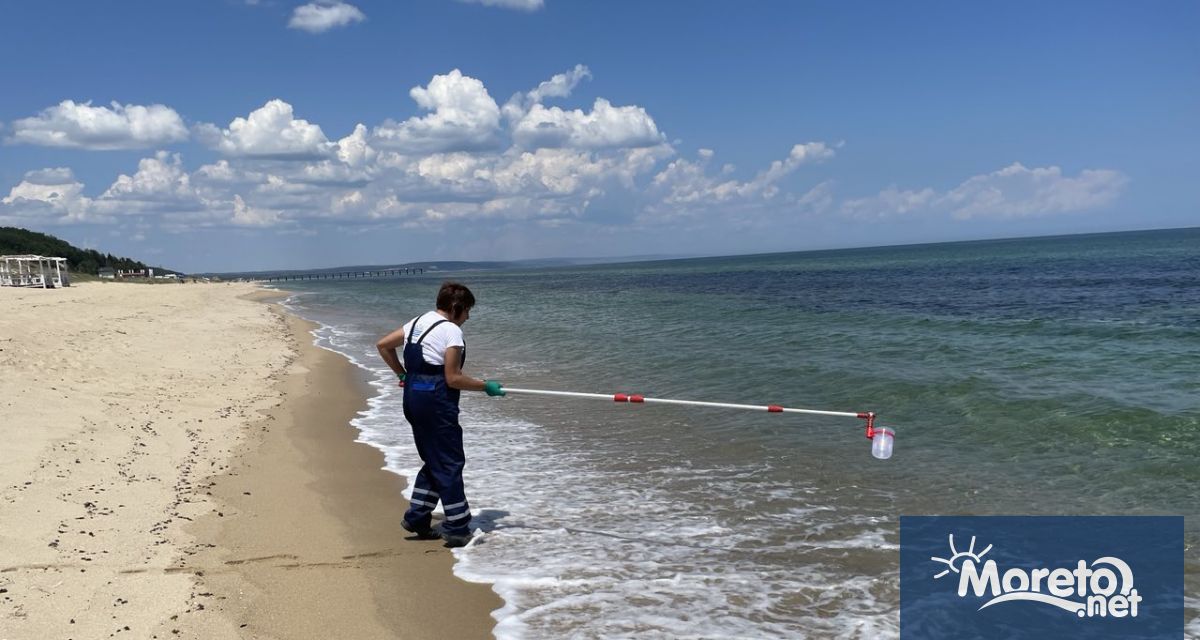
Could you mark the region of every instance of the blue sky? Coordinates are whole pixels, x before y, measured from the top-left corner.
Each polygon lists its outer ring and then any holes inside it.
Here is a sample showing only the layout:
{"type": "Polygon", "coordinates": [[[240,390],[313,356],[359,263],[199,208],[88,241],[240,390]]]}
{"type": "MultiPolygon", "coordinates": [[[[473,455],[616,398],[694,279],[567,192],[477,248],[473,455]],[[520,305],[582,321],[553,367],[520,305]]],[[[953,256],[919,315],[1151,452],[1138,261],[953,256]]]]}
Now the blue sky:
{"type": "Polygon", "coordinates": [[[195,1],[9,3],[0,32],[0,224],[36,228],[81,244],[186,270],[268,269],[438,259],[500,259],[651,254],[711,255],[1197,225],[1200,200],[1193,185],[1200,174],[1200,5],[1193,3],[1101,3],[584,2],[561,0],[195,1]]]}

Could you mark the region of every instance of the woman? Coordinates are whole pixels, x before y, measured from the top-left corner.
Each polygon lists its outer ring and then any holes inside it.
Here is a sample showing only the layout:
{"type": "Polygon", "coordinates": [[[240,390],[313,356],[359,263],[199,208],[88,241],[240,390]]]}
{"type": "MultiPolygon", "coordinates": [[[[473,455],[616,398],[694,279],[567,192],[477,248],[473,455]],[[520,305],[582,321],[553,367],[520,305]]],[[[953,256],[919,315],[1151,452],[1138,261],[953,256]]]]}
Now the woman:
{"type": "Polygon", "coordinates": [[[382,358],[397,375],[404,390],[403,401],[404,414],[412,428],[415,444],[423,465],[414,482],[412,500],[402,523],[403,528],[422,539],[436,539],[439,534],[432,529],[432,512],[440,499],[445,515],[440,536],[449,547],[461,547],[470,541],[470,508],[465,496],[462,475],[465,459],[462,443],[462,431],[458,421],[460,390],[484,391],[490,396],[505,396],[500,382],[478,380],[461,372],[467,354],[461,327],[468,319],[476,300],[468,288],[455,282],[445,282],[437,294],[435,310],[421,315],[378,341],[377,348],[382,358]],[[403,362],[398,358],[396,350],[403,345],[403,362]]]}

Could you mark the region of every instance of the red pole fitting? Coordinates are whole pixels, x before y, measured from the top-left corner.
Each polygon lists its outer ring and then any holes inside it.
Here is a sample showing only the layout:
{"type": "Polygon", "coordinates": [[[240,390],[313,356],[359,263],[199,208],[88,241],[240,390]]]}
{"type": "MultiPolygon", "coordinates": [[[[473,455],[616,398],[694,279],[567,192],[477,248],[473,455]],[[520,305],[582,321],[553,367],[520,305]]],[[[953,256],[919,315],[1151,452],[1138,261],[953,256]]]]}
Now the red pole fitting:
{"type": "Polygon", "coordinates": [[[644,403],[644,395],[635,394],[628,397],[630,398],[627,400],[632,403],[644,403]]]}
{"type": "Polygon", "coordinates": [[[866,430],[865,434],[868,439],[873,439],[874,435],[874,422],[876,417],[874,412],[858,413],[858,417],[866,420],[866,430]]]}
{"type": "Polygon", "coordinates": [[[628,402],[629,398],[626,394],[622,393],[616,393],[613,398],[615,402],[628,402]]]}
{"type": "Polygon", "coordinates": [[[783,407],[779,405],[768,405],[767,410],[768,412],[777,413],[783,412],[783,407]]]}

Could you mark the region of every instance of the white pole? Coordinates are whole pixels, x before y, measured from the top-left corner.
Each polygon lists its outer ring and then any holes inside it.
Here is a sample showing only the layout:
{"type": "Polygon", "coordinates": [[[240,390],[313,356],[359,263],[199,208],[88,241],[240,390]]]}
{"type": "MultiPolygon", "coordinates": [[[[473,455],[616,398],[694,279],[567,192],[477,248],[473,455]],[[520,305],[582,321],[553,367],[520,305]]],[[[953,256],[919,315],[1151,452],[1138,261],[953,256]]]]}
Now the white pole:
{"type": "Polygon", "coordinates": [[[761,411],[776,413],[797,413],[828,416],[851,417],[865,420],[865,436],[872,441],[872,456],[878,459],[885,460],[892,456],[895,436],[893,428],[875,427],[876,414],[872,412],[845,412],[782,407],[778,405],[755,405],[655,398],[650,398],[637,394],[626,394],[622,393],[606,394],[531,389],[508,387],[501,387],[508,393],[562,397],[571,397],[593,399],[599,399],[621,403],[654,403],[761,411]]]}
{"type": "Polygon", "coordinates": [[[505,392],[510,393],[549,396],[587,398],[629,403],[648,403],[665,404],[762,411],[777,413],[796,413],[857,418],[866,419],[875,415],[870,412],[845,412],[783,407],[776,405],[754,405],[644,397],[636,394],[603,394],[502,387],[505,392]]]}

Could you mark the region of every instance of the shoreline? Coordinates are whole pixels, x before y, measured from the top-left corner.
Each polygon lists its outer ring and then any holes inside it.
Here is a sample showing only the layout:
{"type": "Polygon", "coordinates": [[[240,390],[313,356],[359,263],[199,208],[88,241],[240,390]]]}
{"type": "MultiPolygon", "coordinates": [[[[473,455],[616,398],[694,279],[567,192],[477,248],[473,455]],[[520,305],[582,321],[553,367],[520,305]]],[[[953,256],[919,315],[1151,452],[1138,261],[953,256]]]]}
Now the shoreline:
{"type": "MultiPolygon", "coordinates": [[[[446,632],[462,638],[489,638],[495,623],[489,614],[504,605],[488,586],[464,582],[452,575],[453,557],[440,541],[416,541],[398,525],[408,504],[403,497],[405,479],[384,469],[384,453],[360,441],[349,421],[366,408],[370,390],[355,366],[340,354],[313,345],[311,332],[318,325],[298,317],[271,301],[272,311],[285,326],[296,353],[292,372],[283,374],[276,384],[290,400],[266,413],[252,442],[246,443],[230,470],[216,478],[213,496],[230,511],[206,517],[192,526],[199,536],[220,541],[208,560],[234,567],[236,579],[220,573],[201,578],[213,594],[227,594],[219,610],[247,632],[275,637],[425,638],[446,632]],[[241,582],[255,587],[248,600],[229,600],[230,595],[244,592],[241,582]],[[281,528],[303,524],[304,536],[287,535],[281,528]]],[[[265,291],[260,298],[280,299],[275,292],[265,291]]]]}
{"type": "Polygon", "coordinates": [[[453,555],[437,541],[411,541],[399,525],[404,508],[404,478],[383,469],[384,453],[357,440],[350,420],[365,407],[371,390],[348,359],[312,344],[311,324],[263,300],[280,294],[243,284],[194,284],[158,287],[119,283],[88,283],[56,291],[0,289],[0,406],[5,418],[0,425],[0,639],[46,638],[421,638],[448,631],[465,638],[491,638],[501,600],[485,585],[467,583],[452,575],[453,555]]]}

